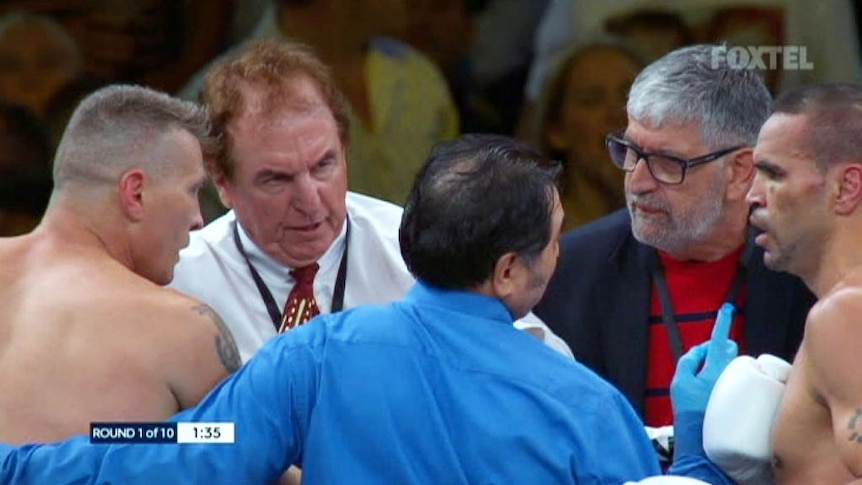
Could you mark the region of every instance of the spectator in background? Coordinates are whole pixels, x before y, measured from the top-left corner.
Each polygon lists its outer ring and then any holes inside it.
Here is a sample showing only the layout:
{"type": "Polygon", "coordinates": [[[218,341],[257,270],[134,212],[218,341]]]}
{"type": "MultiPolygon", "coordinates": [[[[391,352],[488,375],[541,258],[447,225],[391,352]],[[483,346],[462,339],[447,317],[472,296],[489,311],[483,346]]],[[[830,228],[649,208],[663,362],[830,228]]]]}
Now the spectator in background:
{"type": "Polygon", "coordinates": [[[83,59],[82,54],[76,42],[62,25],[48,17],[21,12],[13,12],[0,17],[0,99],[23,105],[39,116],[43,116],[50,100],[66,85],[83,73],[83,59]]]}
{"type": "Polygon", "coordinates": [[[691,30],[679,16],[671,11],[644,8],[630,12],[625,12],[609,18],[605,21],[604,30],[626,40],[628,44],[632,46],[645,63],[651,63],[677,48],[687,45],[694,41],[694,35],[691,30]]]}
{"type": "Polygon", "coordinates": [[[563,162],[563,173],[560,181],[562,202],[566,213],[565,232],[624,207],[623,175],[610,161],[605,140],[606,134],[619,131],[626,124],[625,107],[627,94],[633,80],[642,67],[640,60],[628,46],[616,40],[608,38],[591,42],[564,52],[558,61],[541,97],[537,118],[537,143],[547,154],[563,162]]]}
{"type": "Polygon", "coordinates": [[[859,49],[859,38],[850,0],[835,0],[820,2],[805,0],[744,1],[734,0],[703,0],[695,2],[680,2],[675,0],[550,0],[535,37],[535,54],[525,92],[525,110],[535,105],[552,61],[557,53],[576,43],[587,40],[604,31],[615,31],[619,34],[628,34],[653,56],[662,54],[661,49],[672,48],[689,39],[706,43],[730,42],[752,47],[767,46],[805,46],[805,61],[812,63],[812,68],[783,69],[780,64],[766,71],[773,94],[802,85],[825,82],[862,82],[862,60],[859,49]]]}
{"type": "Polygon", "coordinates": [[[549,0],[485,0],[472,2],[484,5],[475,18],[476,26],[476,38],[471,50],[472,71],[471,76],[481,100],[486,100],[499,120],[500,133],[514,134],[519,120],[528,71],[534,56],[534,36],[549,0]]]}
{"type": "MultiPolygon", "coordinates": [[[[0,14],[14,10],[24,11],[49,17],[62,24],[70,33],[80,47],[84,74],[88,77],[102,80],[106,83],[119,82],[142,84],[168,92],[176,92],[196,70],[227,47],[232,20],[240,20],[234,14],[242,7],[233,0],[13,0],[0,1],[0,14]]],[[[251,0],[242,0],[243,6],[251,0]]]]}
{"type": "Polygon", "coordinates": [[[226,48],[236,2],[232,0],[133,0],[129,1],[97,0],[79,24],[78,36],[85,51],[91,68],[90,74],[103,79],[139,83],[168,92],[176,92],[203,64],[226,48]]]}
{"type": "MultiPolygon", "coordinates": [[[[780,12],[766,6],[734,6],[717,10],[711,18],[708,24],[703,27],[706,38],[716,42],[726,42],[731,45],[746,46],[773,46],[782,45],[787,27],[780,16],[780,12]]],[[[777,68],[762,70],[767,86],[772,92],[777,94],[780,90],[783,79],[790,73],[785,74],[779,63],[777,68]]],[[[805,46],[804,61],[810,62],[807,44],[805,46]]],[[[783,55],[778,53],[775,57],[777,63],[782,62],[783,55]]],[[[792,87],[792,82],[787,78],[784,88],[792,87]]],[[[825,70],[826,66],[820,66],[819,69],[825,70]]]]}
{"type": "Polygon", "coordinates": [[[51,172],[53,151],[46,129],[38,118],[25,107],[0,101],[0,237],[15,236],[29,232],[37,226],[47,206],[52,188],[51,172]]]}
{"type": "Polygon", "coordinates": [[[501,107],[492,105],[479,89],[474,77],[474,61],[471,57],[471,50],[476,38],[476,18],[484,7],[485,1],[467,0],[408,0],[408,27],[405,32],[405,41],[421,51],[437,64],[445,77],[458,109],[461,132],[465,133],[478,132],[503,132],[507,129],[504,125],[501,107]]]}

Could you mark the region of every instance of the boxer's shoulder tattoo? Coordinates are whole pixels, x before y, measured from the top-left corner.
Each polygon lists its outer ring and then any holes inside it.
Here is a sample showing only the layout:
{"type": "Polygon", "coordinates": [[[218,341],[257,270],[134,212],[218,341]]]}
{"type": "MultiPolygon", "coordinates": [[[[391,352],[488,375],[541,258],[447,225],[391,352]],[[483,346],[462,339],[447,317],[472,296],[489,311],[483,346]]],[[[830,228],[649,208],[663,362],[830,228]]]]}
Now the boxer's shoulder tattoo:
{"type": "Polygon", "coordinates": [[[218,332],[215,338],[216,349],[222,364],[228,372],[232,373],[241,367],[241,360],[236,343],[230,330],[219,315],[208,305],[201,303],[193,307],[198,314],[208,318],[213,321],[217,328],[218,332]]]}
{"type": "Polygon", "coordinates": [[[862,421],[859,419],[862,418],[862,407],[857,408],[855,412],[848,421],[848,425],[847,427],[849,436],[848,440],[853,441],[857,443],[862,443],[862,421]]]}

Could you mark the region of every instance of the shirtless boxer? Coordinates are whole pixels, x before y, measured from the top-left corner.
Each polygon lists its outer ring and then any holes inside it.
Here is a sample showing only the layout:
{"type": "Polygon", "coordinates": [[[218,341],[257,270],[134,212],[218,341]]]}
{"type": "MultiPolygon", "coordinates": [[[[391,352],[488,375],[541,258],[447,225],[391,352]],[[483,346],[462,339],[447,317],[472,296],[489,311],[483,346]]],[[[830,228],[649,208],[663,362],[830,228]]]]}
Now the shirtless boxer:
{"type": "Polygon", "coordinates": [[[770,268],[787,271],[800,276],[819,299],[808,315],[805,335],[794,363],[772,433],[773,467],[779,484],[831,484],[856,483],[862,476],[862,373],[859,369],[862,356],[862,198],[862,86],[850,85],[811,86],[787,93],[776,101],[775,112],[761,129],[754,153],[757,174],[747,198],[753,209],[750,222],[765,231],[755,242],[765,249],[764,262],[770,268]]]}
{"type": "Polygon", "coordinates": [[[41,224],[28,235],[0,240],[0,424],[0,440],[16,443],[57,440],[74,434],[88,433],[91,421],[161,421],[198,402],[219,381],[239,366],[239,357],[231,335],[213,309],[164,285],[170,282],[179,250],[189,242],[189,231],[202,225],[196,194],[205,179],[201,149],[210,147],[206,112],[197,106],[141,87],[115,86],[99,90],[81,103],[66,129],[55,159],[53,196],[41,224]]]}

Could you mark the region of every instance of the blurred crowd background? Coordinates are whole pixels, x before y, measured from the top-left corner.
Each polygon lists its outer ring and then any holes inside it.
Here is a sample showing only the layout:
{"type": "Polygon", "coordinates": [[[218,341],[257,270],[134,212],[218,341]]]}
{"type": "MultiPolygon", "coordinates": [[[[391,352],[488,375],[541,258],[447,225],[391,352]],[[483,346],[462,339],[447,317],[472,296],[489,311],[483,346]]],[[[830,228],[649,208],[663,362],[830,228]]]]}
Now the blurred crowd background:
{"type": "MultiPolygon", "coordinates": [[[[568,230],[622,207],[622,174],[608,162],[603,137],[625,126],[626,91],[641,67],[677,47],[691,43],[722,42],[744,46],[799,46],[811,69],[783,68],[780,61],[762,72],[775,95],[787,88],[815,82],[862,82],[858,25],[862,1],[826,0],[404,0],[0,0],[0,236],[25,233],[37,224],[50,196],[52,153],[77,102],[93,90],[110,83],[134,83],[194,100],[208,65],[247,40],[267,36],[306,42],[332,69],[351,108],[350,189],[402,204],[415,174],[433,144],[467,132],[491,132],[515,136],[531,142],[564,162],[563,191],[568,230]]],[[[202,194],[205,219],[210,220],[224,211],[213,191],[202,194]]]]}

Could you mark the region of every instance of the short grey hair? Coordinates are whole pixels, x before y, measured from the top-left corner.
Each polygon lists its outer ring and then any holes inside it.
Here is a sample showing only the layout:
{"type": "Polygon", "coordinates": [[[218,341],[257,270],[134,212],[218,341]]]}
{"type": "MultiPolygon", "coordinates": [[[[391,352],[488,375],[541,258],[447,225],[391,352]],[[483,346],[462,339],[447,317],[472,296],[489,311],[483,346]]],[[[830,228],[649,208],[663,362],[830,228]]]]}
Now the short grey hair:
{"type": "Polygon", "coordinates": [[[729,66],[727,59],[727,44],[716,45],[701,44],[681,48],[673,51],[646,67],[636,78],[630,90],[627,111],[630,118],[657,128],[666,123],[698,124],[703,141],[713,150],[741,144],[751,146],[755,145],[759,129],[772,112],[772,97],[761,75],[754,70],[729,66]]]}
{"type": "Polygon", "coordinates": [[[169,170],[162,161],[147,156],[148,146],[155,138],[176,130],[186,131],[197,139],[205,156],[213,154],[218,143],[210,135],[210,126],[208,112],[199,104],[179,99],[145,87],[126,85],[113,85],[98,90],[83,99],[73,114],[61,139],[55,158],[53,175],[56,190],[62,190],[68,183],[90,187],[98,184],[115,183],[124,172],[136,166],[146,169],[155,175],[161,175],[169,170]]]}

